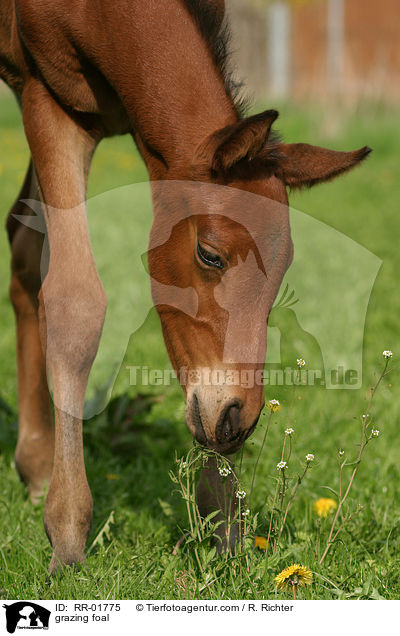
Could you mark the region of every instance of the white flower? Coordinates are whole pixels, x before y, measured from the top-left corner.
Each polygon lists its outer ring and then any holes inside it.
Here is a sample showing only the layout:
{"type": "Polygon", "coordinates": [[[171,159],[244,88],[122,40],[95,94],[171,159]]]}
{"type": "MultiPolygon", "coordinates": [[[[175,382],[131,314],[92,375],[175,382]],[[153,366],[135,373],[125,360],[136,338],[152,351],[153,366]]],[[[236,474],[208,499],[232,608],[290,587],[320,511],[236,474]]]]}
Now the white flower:
{"type": "Polygon", "coordinates": [[[345,451],[342,449],[340,450],[339,451],[339,456],[343,457],[342,456],[344,455],[345,451]]]}
{"type": "Polygon", "coordinates": [[[246,493],[243,489],[242,491],[237,491],[236,493],[236,497],[241,500],[245,498],[246,497],[246,493]]]}
{"type": "Polygon", "coordinates": [[[290,436],[294,433],[294,429],[289,427],[285,431],[285,435],[290,436]]]}
{"type": "Polygon", "coordinates": [[[250,513],[250,509],[246,509],[246,510],[242,512],[242,516],[248,516],[250,513]]]}
{"type": "Polygon", "coordinates": [[[372,428],[371,435],[373,437],[378,437],[380,432],[379,430],[373,429],[372,428]]]}
{"type": "Polygon", "coordinates": [[[385,359],[391,359],[393,356],[393,352],[390,350],[384,350],[382,354],[385,359]]]}
{"type": "Polygon", "coordinates": [[[278,411],[280,408],[280,402],[276,399],[272,399],[267,402],[267,404],[268,408],[274,413],[278,411]]]}
{"type": "Polygon", "coordinates": [[[232,472],[230,468],[228,467],[220,467],[218,470],[220,475],[223,477],[227,477],[232,472]]]}
{"type": "Polygon", "coordinates": [[[313,454],[310,453],[306,455],[306,461],[308,462],[312,462],[314,459],[314,454],[313,454]]]}
{"type": "Polygon", "coordinates": [[[283,470],[287,468],[287,463],[286,461],[282,461],[277,464],[277,470],[283,470]]]}
{"type": "Polygon", "coordinates": [[[305,360],[301,358],[298,358],[297,361],[297,366],[300,368],[304,367],[306,364],[305,360]]]}

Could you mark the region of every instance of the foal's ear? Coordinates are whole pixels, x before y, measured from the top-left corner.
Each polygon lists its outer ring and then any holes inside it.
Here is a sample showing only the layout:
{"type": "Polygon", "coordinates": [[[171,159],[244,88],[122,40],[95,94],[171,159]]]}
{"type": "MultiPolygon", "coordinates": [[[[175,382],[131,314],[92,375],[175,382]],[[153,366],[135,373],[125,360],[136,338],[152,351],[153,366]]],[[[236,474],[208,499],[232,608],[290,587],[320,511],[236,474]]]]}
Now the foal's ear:
{"type": "Polygon", "coordinates": [[[278,112],[274,110],[267,110],[222,129],[216,132],[208,141],[212,148],[213,154],[211,162],[211,170],[214,174],[221,175],[225,175],[240,161],[244,159],[250,160],[254,159],[266,143],[273,123],[278,116],[278,112]]]}
{"type": "Polygon", "coordinates": [[[327,149],[302,143],[296,144],[280,144],[278,148],[279,157],[278,162],[278,168],[275,173],[283,180],[286,185],[296,188],[297,187],[312,186],[318,183],[330,180],[354,167],[367,157],[372,149],[368,147],[364,147],[358,150],[350,152],[340,152],[327,149]]]}

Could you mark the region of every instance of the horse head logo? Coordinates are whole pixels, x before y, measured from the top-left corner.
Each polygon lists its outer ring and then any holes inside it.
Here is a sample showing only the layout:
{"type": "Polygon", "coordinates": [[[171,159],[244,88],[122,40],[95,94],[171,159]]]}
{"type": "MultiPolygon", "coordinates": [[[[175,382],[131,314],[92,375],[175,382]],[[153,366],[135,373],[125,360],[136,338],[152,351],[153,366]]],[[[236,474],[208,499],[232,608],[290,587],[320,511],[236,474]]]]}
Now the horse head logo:
{"type": "Polygon", "coordinates": [[[3,606],[6,611],[6,628],[8,633],[13,634],[17,628],[48,629],[49,624],[49,620],[51,612],[45,608],[37,604],[30,601],[20,601],[9,605],[5,604],[3,606]]]}

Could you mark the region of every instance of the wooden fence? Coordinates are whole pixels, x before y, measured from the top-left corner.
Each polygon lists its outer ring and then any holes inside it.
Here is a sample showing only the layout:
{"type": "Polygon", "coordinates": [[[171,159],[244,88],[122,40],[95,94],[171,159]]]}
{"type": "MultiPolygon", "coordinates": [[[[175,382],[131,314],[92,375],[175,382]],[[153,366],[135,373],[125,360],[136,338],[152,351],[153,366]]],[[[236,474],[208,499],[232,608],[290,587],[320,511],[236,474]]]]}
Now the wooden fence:
{"type": "Polygon", "coordinates": [[[269,0],[225,0],[231,19],[233,35],[234,58],[239,74],[244,77],[251,91],[260,99],[268,96],[328,99],[334,96],[348,102],[357,102],[365,98],[383,101],[400,102],[400,0],[269,0]]]}

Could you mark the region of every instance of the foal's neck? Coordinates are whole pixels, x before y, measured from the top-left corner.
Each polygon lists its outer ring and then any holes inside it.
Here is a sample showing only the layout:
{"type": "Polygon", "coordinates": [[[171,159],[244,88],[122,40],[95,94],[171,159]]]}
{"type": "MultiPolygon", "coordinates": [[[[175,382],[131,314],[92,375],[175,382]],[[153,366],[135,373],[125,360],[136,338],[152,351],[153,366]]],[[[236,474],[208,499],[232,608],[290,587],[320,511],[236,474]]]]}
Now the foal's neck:
{"type": "Polygon", "coordinates": [[[226,93],[224,80],[196,23],[180,0],[158,0],[134,1],[122,0],[118,4],[118,11],[110,11],[102,25],[109,33],[103,33],[107,41],[112,41],[112,56],[99,60],[99,64],[120,96],[131,120],[136,140],[148,166],[151,177],[156,178],[186,176],[196,148],[208,135],[237,120],[237,114],[231,99],[226,93]]]}

